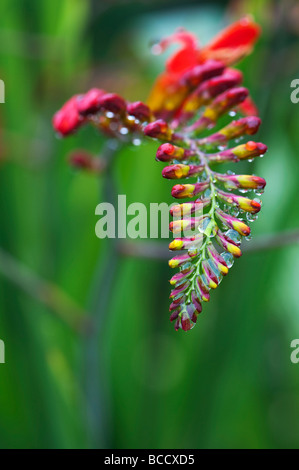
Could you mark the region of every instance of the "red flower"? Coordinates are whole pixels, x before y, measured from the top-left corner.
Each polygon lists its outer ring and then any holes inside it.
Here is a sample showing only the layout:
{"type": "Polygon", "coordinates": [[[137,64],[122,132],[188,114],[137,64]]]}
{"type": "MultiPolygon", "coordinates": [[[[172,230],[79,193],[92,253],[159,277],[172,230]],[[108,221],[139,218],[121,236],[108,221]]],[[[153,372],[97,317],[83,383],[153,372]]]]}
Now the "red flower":
{"type": "MultiPolygon", "coordinates": [[[[177,107],[177,100],[185,97],[184,86],[181,79],[187,71],[204,62],[209,59],[214,59],[226,65],[230,65],[236,62],[246,55],[251,52],[253,46],[260,34],[260,27],[249,17],[245,17],[223,30],[211,43],[204,47],[200,48],[194,35],[186,31],[181,29],[169,37],[164,39],[158,44],[154,46],[154,52],[159,53],[163,52],[167,47],[175,42],[181,43],[182,47],[169,58],[166,63],[166,70],[158,77],[149,97],[148,104],[152,111],[157,115],[166,108],[171,111],[177,107]]],[[[242,109],[247,115],[246,105],[242,109]]],[[[252,107],[249,112],[252,114],[252,107]]]]}

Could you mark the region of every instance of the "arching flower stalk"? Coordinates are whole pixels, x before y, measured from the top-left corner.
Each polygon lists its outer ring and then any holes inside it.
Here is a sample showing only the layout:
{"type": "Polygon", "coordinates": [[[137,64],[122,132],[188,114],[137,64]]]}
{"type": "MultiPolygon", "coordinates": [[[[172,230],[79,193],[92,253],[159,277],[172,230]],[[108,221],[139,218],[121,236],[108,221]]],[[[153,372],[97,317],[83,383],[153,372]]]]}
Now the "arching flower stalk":
{"type": "Polygon", "coordinates": [[[235,258],[241,256],[241,239],[250,235],[249,222],[255,220],[261,208],[261,201],[254,196],[263,192],[266,183],[263,178],[253,175],[238,175],[230,171],[222,173],[218,169],[221,165],[246,160],[250,161],[266,152],[266,145],[250,140],[240,143],[240,139],[255,134],[261,123],[255,106],[248,96],[248,90],[241,86],[242,73],[230,66],[250,51],[259,34],[259,27],[249,18],[244,18],[223,31],[214,41],[204,48],[198,47],[197,38],[182,29],[154,46],[154,52],[161,52],[174,41],[183,45],[167,62],[165,71],[158,78],[151,93],[147,104],[140,102],[129,103],[118,95],[95,88],[83,95],[77,95],[68,101],[53,119],[54,128],[63,136],[70,134],[86,123],[91,123],[109,137],[115,137],[126,142],[134,142],[145,136],[161,141],[156,154],[156,160],[167,163],[162,172],[164,178],[176,180],[190,179],[189,183],[176,183],[172,189],[172,196],[177,199],[190,199],[172,206],[170,229],[175,237],[168,247],[173,252],[184,250],[169,261],[170,267],[180,269],[170,280],[171,288],[170,320],[175,322],[175,329],[189,330],[193,327],[202,308],[202,304],[210,300],[210,290],[217,287],[232,265],[235,258]],[[236,111],[246,116],[229,121],[223,116],[236,115],[236,111]],[[248,197],[247,192],[257,193],[248,197]]]}

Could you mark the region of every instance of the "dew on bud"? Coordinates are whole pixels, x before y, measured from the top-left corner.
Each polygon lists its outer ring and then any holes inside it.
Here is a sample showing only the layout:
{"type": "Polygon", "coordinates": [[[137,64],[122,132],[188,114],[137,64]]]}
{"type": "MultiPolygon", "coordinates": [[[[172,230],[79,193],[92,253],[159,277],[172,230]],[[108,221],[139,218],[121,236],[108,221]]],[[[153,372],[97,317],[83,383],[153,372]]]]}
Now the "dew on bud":
{"type": "Polygon", "coordinates": [[[229,268],[231,268],[234,262],[234,258],[232,254],[227,252],[223,252],[222,254],[221,252],[221,256],[224,260],[228,267],[229,268]]]}
{"type": "Polygon", "coordinates": [[[119,132],[120,132],[121,135],[127,135],[129,131],[128,128],[124,127],[122,127],[119,132]]]}
{"type": "Polygon", "coordinates": [[[230,213],[232,216],[237,217],[239,215],[240,211],[238,208],[233,206],[233,207],[230,208],[230,213]]]}
{"type": "Polygon", "coordinates": [[[229,238],[234,242],[236,243],[240,243],[241,241],[241,235],[236,231],[232,229],[230,229],[224,233],[229,238]]]}
{"type": "Polygon", "coordinates": [[[255,198],[252,200],[261,205],[262,205],[262,203],[261,199],[257,198],[255,198]]]}
{"type": "Polygon", "coordinates": [[[115,115],[113,112],[109,111],[108,110],[105,114],[107,118],[112,119],[115,115]]]}
{"type": "Polygon", "coordinates": [[[257,220],[258,216],[257,214],[253,214],[249,212],[246,215],[247,220],[250,222],[255,222],[253,221],[257,220]]]}

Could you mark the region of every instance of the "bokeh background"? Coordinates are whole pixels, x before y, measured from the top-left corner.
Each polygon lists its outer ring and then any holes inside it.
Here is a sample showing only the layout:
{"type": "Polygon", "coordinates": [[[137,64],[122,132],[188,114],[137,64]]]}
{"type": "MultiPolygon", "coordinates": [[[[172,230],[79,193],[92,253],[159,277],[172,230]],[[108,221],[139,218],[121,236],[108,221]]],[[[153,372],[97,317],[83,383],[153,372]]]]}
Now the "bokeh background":
{"type": "MultiPolygon", "coordinates": [[[[190,333],[175,332],[168,320],[169,269],[166,260],[146,259],[118,255],[113,244],[95,237],[95,207],[103,198],[105,175],[100,178],[72,170],[67,162],[70,149],[81,148],[99,154],[104,140],[91,129],[83,129],[76,135],[64,140],[57,139],[51,127],[52,114],[73,94],[98,86],[121,94],[130,100],[145,99],[156,75],[162,70],[165,58],[150,55],[150,43],[182,26],[197,34],[204,44],[220,29],[245,13],[251,13],[262,26],[263,34],[252,54],[239,65],[264,122],[257,138],[269,146],[266,157],[243,167],[267,179],[261,215],[252,228],[254,237],[277,234],[299,227],[298,183],[299,173],[299,106],[290,101],[290,82],[299,76],[299,2],[263,0],[211,2],[167,0],[43,0],[0,0],[0,78],[5,81],[6,103],[0,105],[0,215],[0,338],[6,342],[6,364],[0,364],[0,448],[297,448],[299,443],[299,366],[290,362],[290,341],[299,337],[299,299],[298,292],[299,258],[298,244],[292,243],[280,247],[249,252],[236,262],[230,274],[216,291],[194,329],[190,333]]],[[[137,147],[124,148],[117,156],[112,177],[118,194],[127,194],[127,202],[171,202],[170,185],[161,178],[161,166],[153,159],[157,144],[147,143],[137,147]]]]}

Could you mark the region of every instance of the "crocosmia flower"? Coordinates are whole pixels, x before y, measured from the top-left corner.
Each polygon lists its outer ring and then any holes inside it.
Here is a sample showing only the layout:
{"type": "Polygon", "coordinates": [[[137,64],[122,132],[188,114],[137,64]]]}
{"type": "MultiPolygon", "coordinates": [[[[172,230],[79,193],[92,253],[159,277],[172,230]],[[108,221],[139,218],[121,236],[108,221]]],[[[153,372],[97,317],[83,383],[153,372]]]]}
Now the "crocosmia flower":
{"type": "MultiPolygon", "coordinates": [[[[157,140],[156,160],[165,164],[162,175],[166,179],[176,180],[171,193],[178,203],[171,207],[170,215],[173,219],[169,227],[175,238],[168,247],[175,254],[168,263],[170,267],[179,270],[171,277],[170,320],[174,322],[175,329],[190,330],[196,322],[205,302],[210,301],[210,291],[216,288],[227,274],[235,259],[242,255],[241,248],[242,239],[250,236],[249,222],[254,221],[261,208],[260,196],[264,190],[266,183],[262,177],[248,174],[236,174],[232,171],[221,172],[222,163],[234,165],[241,160],[251,161],[255,158],[263,156],[267,149],[266,145],[252,140],[261,123],[256,107],[250,98],[248,90],[242,86],[243,74],[232,66],[251,51],[260,33],[260,28],[249,16],[229,26],[207,45],[202,46],[194,35],[182,29],[177,31],[154,46],[154,53],[163,53],[171,43],[179,43],[179,48],[166,62],[165,69],[157,79],[146,103],[140,101],[129,102],[117,94],[94,88],[84,94],[72,97],[53,117],[53,126],[60,135],[65,136],[77,131],[81,126],[91,124],[108,137],[130,143],[145,137],[157,140]]],[[[75,160],[77,166],[95,168],[94,161],[82,156],[75,160]]]]}

